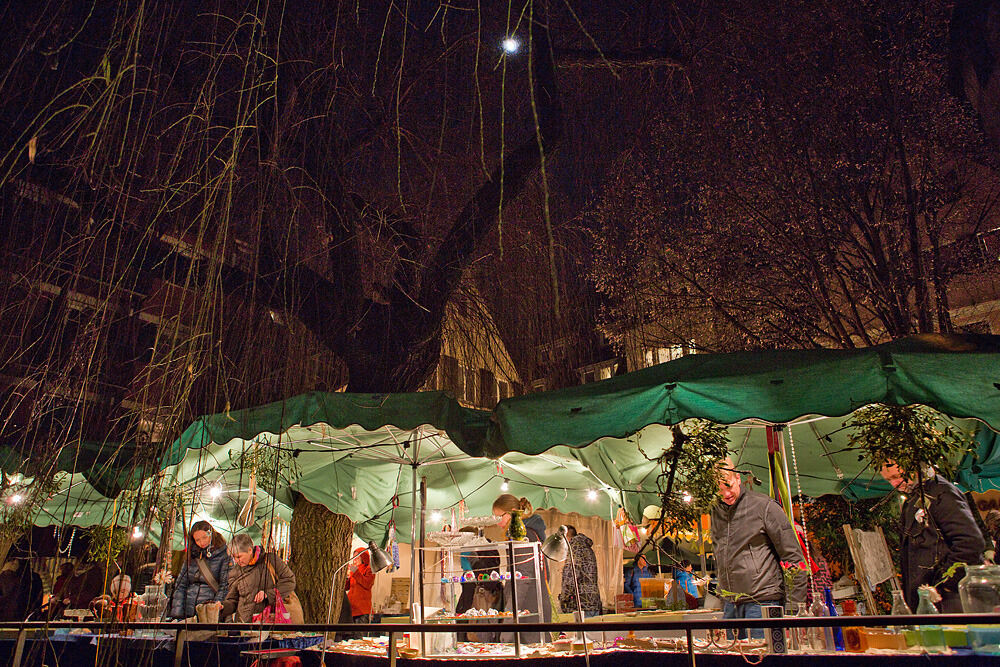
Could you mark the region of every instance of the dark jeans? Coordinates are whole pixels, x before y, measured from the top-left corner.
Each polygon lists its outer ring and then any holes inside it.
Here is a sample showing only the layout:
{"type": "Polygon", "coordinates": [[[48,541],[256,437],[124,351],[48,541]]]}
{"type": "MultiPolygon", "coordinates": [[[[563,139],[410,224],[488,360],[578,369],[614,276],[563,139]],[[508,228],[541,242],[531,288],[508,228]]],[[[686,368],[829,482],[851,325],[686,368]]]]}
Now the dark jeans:
{"type": "MultiPolygon", "coordinates": [[[[761,603],[753,602],[736,603],[725,601],[723,611],[723,619],[730,619],[745,618],[749,619],[762,618],[762,612],[761,608],[762,604],[778,604],[771,602],[765,602],[761,603]]],[[[759,628],[749,630],[749,635],[751,639],[765,639],[765,629],[759,628]]],[[[737,631],[737,638],[745,640],[747,630],[741,629],[737,631]]],[[[727,638],[732,639],[734,630],[727,630],[727,638]]]]}

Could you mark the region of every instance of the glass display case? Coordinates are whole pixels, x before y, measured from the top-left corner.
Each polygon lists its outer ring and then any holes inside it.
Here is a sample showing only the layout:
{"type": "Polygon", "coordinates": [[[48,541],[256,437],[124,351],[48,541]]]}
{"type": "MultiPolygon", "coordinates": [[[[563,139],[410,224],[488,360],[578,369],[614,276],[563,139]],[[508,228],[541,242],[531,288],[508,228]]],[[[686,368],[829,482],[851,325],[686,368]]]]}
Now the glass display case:
{"type": "Polygon", "coordinates": [[[464,542],[423,548],[420,554],[419,608],[414,614],[426,623],[457,623],[470,625],[468,632],[453,633],[422,633],[418,639],[421,655],[432,657],[438,656],[480,658],[492,655],[511,655],[520,657],[522,643],[540,643],[544,638],[538,633],[517,633],[513,627],[520,622],[542,622],[541,605],[549,604],[546,585],[543,579],[545,570],[539,543],[517,541],[489,542],[472,534],[464,533],[473,536],[464,542]],[[511,632],[493,633],[476,632],[476,625],[485,622],[511,624],[511,632]]]}

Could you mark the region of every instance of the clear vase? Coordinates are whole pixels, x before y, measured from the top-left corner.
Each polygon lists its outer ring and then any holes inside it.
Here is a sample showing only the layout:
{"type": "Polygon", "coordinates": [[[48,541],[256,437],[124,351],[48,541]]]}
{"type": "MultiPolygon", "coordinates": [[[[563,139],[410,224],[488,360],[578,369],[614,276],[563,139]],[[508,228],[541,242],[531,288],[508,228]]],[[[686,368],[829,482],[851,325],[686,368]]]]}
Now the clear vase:
{"type": "Polygon", "coordinates": [[[926,589],[920,589],[918,592],[918,605],[915,612],[917,615],[938,614],[939,612],[930,597],[930,591],[926,589]]]}
{"type": "Polygon", "coordinates": [[[966,574],[958,585],[963,611],[967,613],[995,613],[1000,605],[1000,565],[978,565],[966,567],[966,574]]]}
{"type": "Polygon", "coordinates": [[[162,617],[165,610],[169,598],[164,594],[164,585],[147,585],[143,594],[140,598],[141,602],[141,614],[144,619],[151,621],[159,621],[162,617]]]}
{"type": "MultiPolygon", "coordinates": [[[[962,605],[964,613],[1000,613],[1000,566],[994,565],[967,566],[965,575],[958,585],[962,605]]],[[[1000,655],[1000,625],[993,624],[987,625],[976,624],[968,627],[970,645],[977,654],[1000,655]]]]}
{"type": "MultiPolygon", "coordinates": [[[[892,590],[893,598],[891,613],[892,616],[912,615],[912,612],[905,601],[902,591],[892,590]]],[[[909,624],[904,626],[893,626],[892,629],[897,632],[901,633],[903,631],[913,629],[909,624]]]]}
{"type": "MultiPolygon", "coordinates": [[[[834,640],[831,627],[815,627],[809,629],[810,645],[813,650],[827,651],[831,651],[835,649],[834,640]]],[[[823,601],[821,601],[818,595],[814,595],[813,601],[809,611],[811,616],[818,617],[829,617],[829,611],[823,601]]]]}

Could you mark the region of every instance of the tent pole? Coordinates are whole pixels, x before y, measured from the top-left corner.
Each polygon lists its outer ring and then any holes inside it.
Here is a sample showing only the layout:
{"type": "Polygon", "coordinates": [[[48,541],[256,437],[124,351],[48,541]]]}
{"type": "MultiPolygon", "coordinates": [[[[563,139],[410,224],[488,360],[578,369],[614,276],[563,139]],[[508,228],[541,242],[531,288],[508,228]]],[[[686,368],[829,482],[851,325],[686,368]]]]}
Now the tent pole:
{"type": "Polygon", "coordinates": [[[409,613],[413,622],[413,606],[416,601],[415,595],[417,578],[416,577],[417,541],[416,536],[417,514],[417,466],[414,462],[411,466],[411,523],[410,558],[411,562],[410,573],[409,598],[409,613]]]}
{"type": "MultiPolygon", "coordinates": [[[[419,541],[419,554],[418,585],[420,605],[420,623],[426,623],[425,612],[426,607],[425,600],[424,585],[425,549],[426,504],[427,494],[427,486],[426,477],[422,477],[420,484],[420,518],[419,541]]],[[[427,656],[426,643],[426,633],[420,632],[421,644],[421,656],[427,656]]]]}

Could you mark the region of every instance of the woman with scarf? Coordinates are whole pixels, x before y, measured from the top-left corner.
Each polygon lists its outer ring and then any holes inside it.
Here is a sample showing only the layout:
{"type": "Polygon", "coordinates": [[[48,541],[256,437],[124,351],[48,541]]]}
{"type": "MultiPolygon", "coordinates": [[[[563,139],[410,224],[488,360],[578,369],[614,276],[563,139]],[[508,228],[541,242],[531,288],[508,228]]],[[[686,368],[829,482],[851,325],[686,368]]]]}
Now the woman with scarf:
{"type": "Polygon", "coordinates": [[[237,622],[253,622],[254,616],[263,612],[266,606],[275,607],[276,593],[281,595],[284,604],[291,616],[291,623],[303,623],[302,607],[294,593],[296,583],[294,573],[274,552],[265,553],[262,547],[254,545],[252,539],[245,534],[237,534],[231,541],[229,551],[235,564],[229,572],[229,587],[219,619],[225,619],[234,614],[237,622]]]}
{"type": "Polygon", "coordinates": [[[208,521],[198,521],[193,524],[188,536],[187,557],[177,577],[171,599],[170,616],[175,619],[184,619],[196,616],[196,606],[203,603],[214,602],[221,608],[228,592],[230,561],[224,538],[212,526],[208,521]]]}

